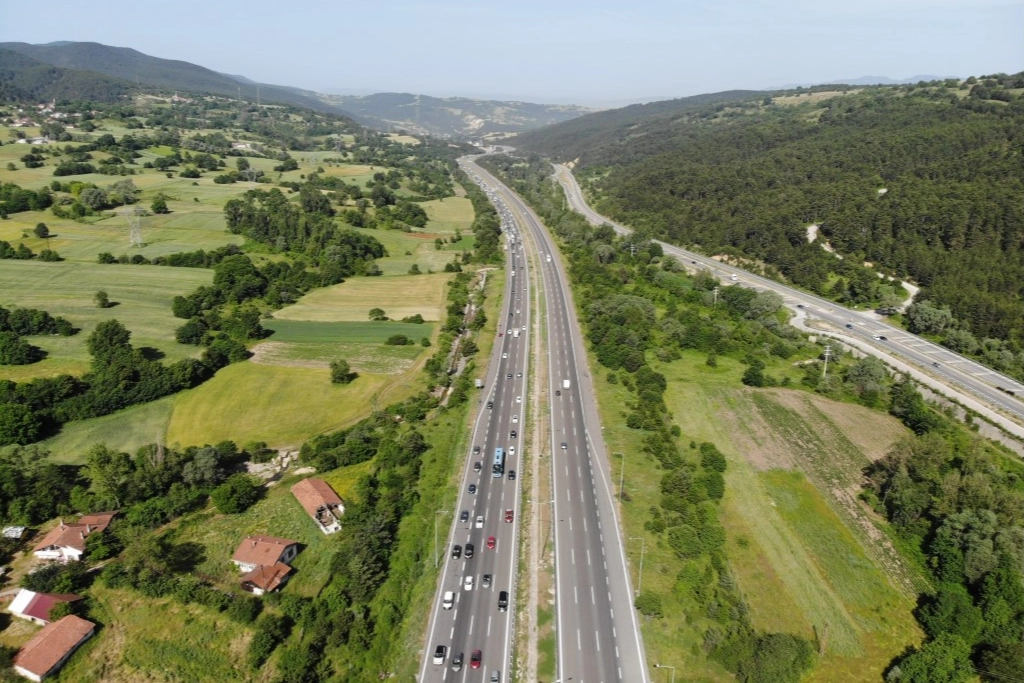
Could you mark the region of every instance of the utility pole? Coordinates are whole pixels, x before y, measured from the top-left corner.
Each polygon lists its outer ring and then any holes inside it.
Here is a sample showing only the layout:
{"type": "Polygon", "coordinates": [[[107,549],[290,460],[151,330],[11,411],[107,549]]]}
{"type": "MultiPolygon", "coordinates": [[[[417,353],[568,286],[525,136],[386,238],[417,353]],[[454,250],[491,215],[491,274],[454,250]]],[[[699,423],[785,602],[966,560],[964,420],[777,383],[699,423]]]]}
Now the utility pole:
{"type": "Polygon", "coordinates": [[[713,290],[714,299],[713,300],[713,308],[717,308],[717,300],[719,291],[719,287],[717,285],[713,290]]]}
{"type": "Polygon", "coordinates": [[[621,504],[623,500],[623,491],[625,472],[625,453],[618,453],[622,457],[621,470],[621,475],[619,491],[620,497],[621,504]]]}
{"type": "Polygon", "coordinates": [[[645,546],[645,539],[642,537],[630,537],[630,540],[641,540],[641,551],[639,567],[637,595],[639,596],[642,588],[643,570],[643,562],[645,546]]]}
{"type": "Polygon", "coordinates": [[[824,354],[824,361],[823,372],[822,377],[825,378],[828,365],[831,355],[831,347],[827,344],[824,354]]]}

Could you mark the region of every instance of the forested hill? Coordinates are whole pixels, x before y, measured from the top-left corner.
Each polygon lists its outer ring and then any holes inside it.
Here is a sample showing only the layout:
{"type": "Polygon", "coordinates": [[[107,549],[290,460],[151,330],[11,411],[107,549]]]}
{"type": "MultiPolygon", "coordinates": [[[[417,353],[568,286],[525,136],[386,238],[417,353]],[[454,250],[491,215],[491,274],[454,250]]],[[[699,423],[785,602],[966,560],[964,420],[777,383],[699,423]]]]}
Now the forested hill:
{"type": "Polygon", "coordinates": [[[0,49],[16,52],[43,63],[65,69],[87,70],[142,86],[192,93],[205,93],[229,97],[239,96],[248,101],[274,102],[299,106],[317,111],[346,114],[342,109],[318,99],[315,94],[288,87],[260,84],[223,74],[189,62],[154,57],[130,48],[115,47],[93,42],[62,42],[37,45],[19,42],[0,43],[0,49]]]}
{"type": "Polygon", "coordinates": [[[114,102],[132,91],[133,83],[94,72],[63,68],[44,63],[22,54],[0,48],[0,100],[18,102],[54,99],[85,100],[109,103],[114,102]]]}
{"type": "Polygon", "coordinates": [[[979,355],[996,368],[1021,375],[1023,259],[1023,83],[1022,74],[857,89],[843,86],[830,93],[821,88],[684,107],[628,123],[608,116],[604,125],[593,115],[518,138],[516,145],[560,161],[579,159],[576,171],[603,213],[681,245],[696,245],[708,254],[731,249],[773,265],[794,283],[850,303],[877,303],[874,278],[848,270],[864,261],[924,287],[918,298],[934,305],[909,324],[964,353],[979,355]],[[809,245],[806,228],[821,225],[820,240],[809,245]],[[827,239],[838,255],[821,248],[827,239]]]}

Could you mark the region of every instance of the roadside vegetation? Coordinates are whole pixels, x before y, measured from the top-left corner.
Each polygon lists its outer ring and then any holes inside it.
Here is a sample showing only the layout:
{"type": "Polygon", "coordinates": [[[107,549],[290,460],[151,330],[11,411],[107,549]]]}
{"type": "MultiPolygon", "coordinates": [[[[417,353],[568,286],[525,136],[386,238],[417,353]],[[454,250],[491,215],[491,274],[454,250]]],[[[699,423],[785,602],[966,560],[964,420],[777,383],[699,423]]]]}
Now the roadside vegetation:
{"type": "Polygon", "coordinates": [[[493,157],[481,160],[525,195],[562,240],[589,344],[615,480],[623,467],[622,502],[630,560],[639,571],[642,538],[646,553],[638,601],[649,660],[683,666],[695,680],[864,680],[866,670],[892,681],[966,680],[977,673],[989,681],[1018,675],[1010,651],[1020,652],[1021,610],[1002,607],[1021,583],[1020,555],[1021,466],[1001,448],[984,441],[924,401],[908,379],[891,377],[875,358],[855,358],[833,345],[828,370],[824,365],[825,347],[786,325],[778,297],[720,284],[703,274],[688,275],[652,243],[638,236],[619,238],[608,228],[594,228],[563,208],[562,195],[542,162],[493,157]],[[936,580],[938,566],[950,566],[946,588],[936,580]],[[946,522],[950,541],[933,540],[946,522]],[[983,613],[1001,627],[983,630],[983,613]]]}
{"type": "Polygon", "coordinates": [[[741,92],[706,95],[590,115],[517,137],[517,147],[575,163],[575,173],[597,209],[647,236],[722,257],[848,305],[895,314],[905,293],[897,280],[908,280],[922,289],[902,322],[911,330],[1016,378],[1022,379],[1023,141],[1022,72],[894,86],[822,86],[770,93],[741,92]]]}

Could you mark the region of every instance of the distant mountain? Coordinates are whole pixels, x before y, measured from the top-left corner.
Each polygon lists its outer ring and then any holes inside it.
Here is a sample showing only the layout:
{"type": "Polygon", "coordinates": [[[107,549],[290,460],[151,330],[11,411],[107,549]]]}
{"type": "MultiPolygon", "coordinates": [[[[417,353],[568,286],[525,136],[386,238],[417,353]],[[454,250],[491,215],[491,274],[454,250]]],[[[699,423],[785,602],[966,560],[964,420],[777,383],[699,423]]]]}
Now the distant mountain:
{"type": "Polygon", "coordinates": [[[0,48],[0,100],[13,101],[64,99],[114,102],[138,88],[132,82],[91,71],[63,68],[44,63],[20,53],[0,48]]]}
{"type": "Polygon", "coordinates": [[[535,129],[576,118],[593,110],[572,105],[553,105],[511,101],[495,101],[456,97],[442,98],[404,93],[379,93],[365,96],[321,95],[321,99],[347,111],[364,125],[385,130],[405,130],[413,133],[460,139],[489,137],[494,138],[535,129]]]}
{"type": "Polygon", "coordinates": [[[43,63],[62,68],[92,71],[142,86],[231,97],[242,96],[246,99],[289,104],[321,111],[345,114],[332,104],[318,99],[316,93],[288,87],[252,83],[247,79],[227,75],[184,61],[163,59],[147,55],[130,48],[114,47],[92,42],[61,42],[38,45],[19,42],[0,43],[0,49],[16,52],[43,63]]]}
{"type": "Polygon", "coordinates": [[[518,148],[542,152],[558,160],[573,160],[585,152],[596,153],[601,149],[611,146],[617,146],[633,137],[633,131],[646,121],[681,114],[719,103],[733,102],[767,94],[769,92],[744,90],[734,90],[628,106],[618,109],[596,112],[538,130],[519,135],[513,144],[518,148]]]}
{"type": "Polygon", "coordinates": [[[894,79],[883,76],[865,76],[854,78],[837,79],[819,83],[790,84],[778,87],[778,89],[791,89],[799,87],[812,87],[827,84],[838,84],[862,86],[879,85],[892,85],[913,84],[921,82],[928,82],[944,80],[952,77],[941,77],[929,75],[917,75],[903,79],[894,79]]]}

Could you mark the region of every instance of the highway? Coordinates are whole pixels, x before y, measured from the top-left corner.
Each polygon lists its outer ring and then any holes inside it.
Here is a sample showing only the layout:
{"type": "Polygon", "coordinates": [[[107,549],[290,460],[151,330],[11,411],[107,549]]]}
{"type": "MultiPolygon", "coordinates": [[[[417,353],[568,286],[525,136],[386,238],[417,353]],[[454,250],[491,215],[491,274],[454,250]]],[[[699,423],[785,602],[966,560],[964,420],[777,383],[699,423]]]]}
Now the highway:
{"type": "MultiPolygon", "coordinates": [[[[874,319],[829,301],[701,255],[663,242],[658,242],[666,253],[676,256],[687,269],[703,268],[720,277],[727,284],[735,283],[762,290],[771,290],[783,296],[785,304],[799,316],[829,323],[835,336],[849,338],[877,355],[892,358],[896,357],[922,374],[915,379],[924,379],[935,388],[947,387],[955,398],[996,422],[1020,438],[1024,437],[1025,405],[1021,400],[1025,393],[1022,383],[886,322],[874,319]]],[[[566,166],[555,164],[555,176],[564,189],[571,207],[596,226],[608,222],[619,234],[629,234],[631,230],[594,212],[585,201],[572,173],[566,166]]]]}
{"type": "Polygon", "coordinates": [[[464,168],[487,187],[529,233],[528,243],[537,247],[546,315],[549,385],[544,393],[550,400],[552,480],[555,533],[557,679],[591,683],[646,682],[648,678],[641,638],[633,605],[630,578],[612,494],[608,465],[582,338],[565,273],[554,243],[535,214],[516,194],[469,159],[464,159],[464,168]]]}
{"type": "Polygon", "coordinates": [[[519,469],[521,433],[526,413],[529,355],[528,332],[530,324],[528,263],[519,251],[509,248],[503,310],[484,388],[478,391],[479,406],[455,509],[436,512],[436,523],[451,526],[445,545],[436,551],[444,557],[424,648],[419,681],[478,682],[509,681],[515,608],[516,556],[520,511],[519,478],[513,474],[519,469]],[[496,449],[502,449],[506,457],[495,473],[494,463],[496,449]],[[442,605],[446,591],[455,595],[450,609],[442,605]],[[479,668],[472,667],[471,656],[480,650],[479,668]],[[507,604],[501,608],[498,601],[502,593],[508,594],[507,604]],[[445,648],[440,663],[436,663],[437,646],[445,648]],[[462,666],[455,670],[454,661],[462,654],[462,666]],[[494,548],[490,547],[489,538],[494,538],[494,548]],[[458,558],[453,552],[459,546],[458,558]]]}

